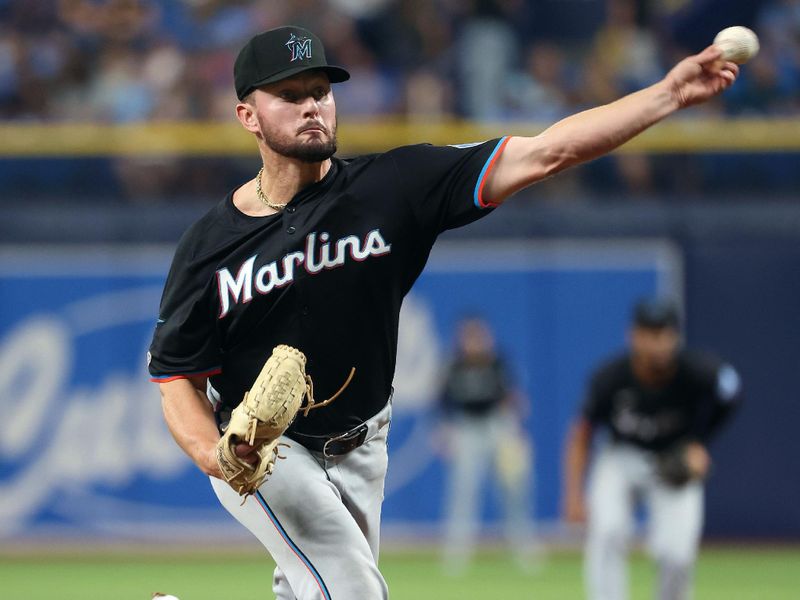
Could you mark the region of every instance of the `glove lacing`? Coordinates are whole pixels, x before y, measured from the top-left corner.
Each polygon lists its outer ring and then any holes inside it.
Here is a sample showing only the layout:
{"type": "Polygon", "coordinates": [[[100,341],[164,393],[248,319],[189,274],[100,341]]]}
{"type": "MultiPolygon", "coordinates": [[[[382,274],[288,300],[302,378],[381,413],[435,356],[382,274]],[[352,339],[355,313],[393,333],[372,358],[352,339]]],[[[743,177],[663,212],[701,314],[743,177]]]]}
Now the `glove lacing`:
{"type": "Polygon", "coordinates": [[[309,411],[316,408],[320,408],[326,406],[335,400],[348,386],[352,380],[356,371],[355,367],[351,367],[351,370],[347,378],[344,383],[336,393],[326,400],[319,402],[315,402],[313,395],[313,382],[310,376],[306,374],[306,391],[307,405],[298,409],[304,412],[304,416],[308,416],[309,411]]]}

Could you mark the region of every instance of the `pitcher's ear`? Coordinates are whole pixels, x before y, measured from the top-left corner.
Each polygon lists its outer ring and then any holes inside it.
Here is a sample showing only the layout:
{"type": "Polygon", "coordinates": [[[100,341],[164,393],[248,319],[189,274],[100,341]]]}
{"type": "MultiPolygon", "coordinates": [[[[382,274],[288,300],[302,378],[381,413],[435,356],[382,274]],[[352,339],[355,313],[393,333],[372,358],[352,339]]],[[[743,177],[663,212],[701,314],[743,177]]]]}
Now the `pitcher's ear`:
{"type": "Polygon", "coordinates": [[[237,118],[245,129],[253,133],[257,133],[260,132],[258,121],[256,117],[255,105],[250,100],[250,95],[241,102],[237,103],[235,110],[237,118]]]}

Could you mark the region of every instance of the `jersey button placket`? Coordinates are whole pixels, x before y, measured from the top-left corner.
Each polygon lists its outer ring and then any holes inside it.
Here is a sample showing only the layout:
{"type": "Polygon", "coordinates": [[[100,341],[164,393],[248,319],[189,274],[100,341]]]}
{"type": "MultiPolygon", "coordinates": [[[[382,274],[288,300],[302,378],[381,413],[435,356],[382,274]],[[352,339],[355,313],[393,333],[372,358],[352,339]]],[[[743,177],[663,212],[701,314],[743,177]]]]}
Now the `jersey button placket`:
{"type": "Polygon", "coordinates": [[[287,227],[286,232],[290,235],[292,235],[296,232],[296,228],[294,226],[291,226],[287,227]]]}

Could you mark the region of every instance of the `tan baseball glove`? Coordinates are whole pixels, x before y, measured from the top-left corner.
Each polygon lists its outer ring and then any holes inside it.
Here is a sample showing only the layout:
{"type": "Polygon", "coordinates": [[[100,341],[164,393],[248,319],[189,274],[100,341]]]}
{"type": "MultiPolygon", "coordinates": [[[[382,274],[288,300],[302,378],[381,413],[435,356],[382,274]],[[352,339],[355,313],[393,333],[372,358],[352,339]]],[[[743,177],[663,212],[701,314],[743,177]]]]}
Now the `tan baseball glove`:
{"type": "Polygon", "coordinates": [[[300,411],[307,415],[311,409],[325,406],[334,400],[348,385],[354,373],[354,368],[340,390],[330,398],[322,402],[315,402],[313,395],[313,382],[305,372],[306,356],[300,351],[287,345],[280,345],[275,347],[249,391],[245,393],[242,402],[232,411],[230,421],[217,445],[216,454],[219,466],[225,479],[239,494],[245,497],[254,493],[272,472],[279,455],[279,439],[300,411]],[[256,463],[250,464],[235,454],[235,446],[241,442],[255,447],[258,457],[256,463]],[[308,401],[303,405],[304,397],[308,401]]]}

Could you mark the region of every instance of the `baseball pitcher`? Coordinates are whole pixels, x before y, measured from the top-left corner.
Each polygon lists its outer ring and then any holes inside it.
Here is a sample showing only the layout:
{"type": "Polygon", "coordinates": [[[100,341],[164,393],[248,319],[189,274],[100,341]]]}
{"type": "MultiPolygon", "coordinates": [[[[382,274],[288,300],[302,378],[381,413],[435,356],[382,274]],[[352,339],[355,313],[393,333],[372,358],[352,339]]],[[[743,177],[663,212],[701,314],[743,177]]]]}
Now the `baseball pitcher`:
{"type": "Polygon", "coordinates": [[[179,242],[167,280],[150,351],[149,372],[160,386],[165,419],[178,444],[208,477],[222,505],[263,543],[276,562],[273,589],[279,599],[386,599],[388,588],[378,568],[380,515],[387,462],[386,448],[401,302],[422,270],[438,234],[482,218],[515,192],[566,168],[607,153],[675,111],[714,97],[736,81],[738,66],[719,60],[720,51],[712,47],[679,63],[662,81],[613,103],[567,118],[536,137],[504,137],[468,145],[437,147],[421,143],[347,161],[337,157],[336,105],[331,85],[349,79],[347,70],[328,64],[320,38],[300,27],[279,27],[248,40],[235,61],[236,117],[255,140],[262,168],[189,228],[179,242]]]}

